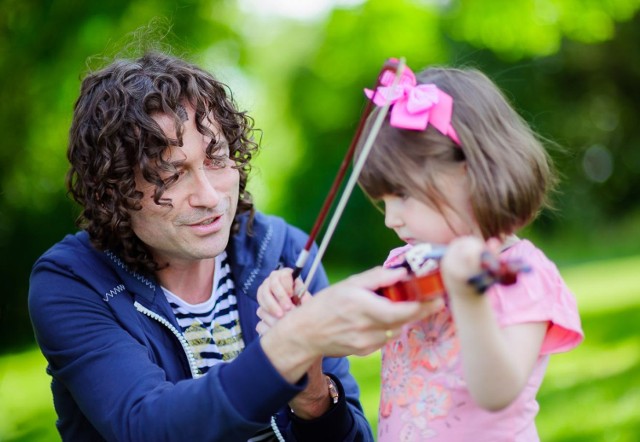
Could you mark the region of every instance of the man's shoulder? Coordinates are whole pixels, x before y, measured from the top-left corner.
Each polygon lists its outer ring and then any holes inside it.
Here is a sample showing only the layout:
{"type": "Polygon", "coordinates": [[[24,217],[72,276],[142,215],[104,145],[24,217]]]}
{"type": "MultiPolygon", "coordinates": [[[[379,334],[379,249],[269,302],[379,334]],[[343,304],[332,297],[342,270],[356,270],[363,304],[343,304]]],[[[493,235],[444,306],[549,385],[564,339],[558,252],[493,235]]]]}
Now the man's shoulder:
{"type": "Polygon", "coordinates": [[[100,279],[122,268],[123,273],[127,272],[126,267],[115,254],[97,249],[92,243],[86,231],[80,231],[74,234],[69,234],[42,254],[35,262],[32,269],[32,275],[39,272],[53,272],[61,274],[72,275],[83,279],[92,280],[100,279]]]}
{"type": "Polygon", "coordinates": [[[53,293],[59,297],[63,295],[71,297],[77,296],[80,291],[76,285],[78,281],[82,281],[82,288],[98,285],[105,282],[108,265],[104,253],[97,250],[91,243],[86,232],[79,232],[75,234],[69,234],[42,254],[34,264],[30,276],[30,305],[35,305],[39,302],[48,303],[53,293]]]}
{"type": "Polygon", "coordinates": [[[36,263],[44,261],[49,261],[63,263],[71,263],[79,261],[84,261],[94,259],[99,253],[91,243],[88,235],[86,231],[80,231],[74,234],[68,234],[61,240],[52,246],[42,254],[36,263]]]}

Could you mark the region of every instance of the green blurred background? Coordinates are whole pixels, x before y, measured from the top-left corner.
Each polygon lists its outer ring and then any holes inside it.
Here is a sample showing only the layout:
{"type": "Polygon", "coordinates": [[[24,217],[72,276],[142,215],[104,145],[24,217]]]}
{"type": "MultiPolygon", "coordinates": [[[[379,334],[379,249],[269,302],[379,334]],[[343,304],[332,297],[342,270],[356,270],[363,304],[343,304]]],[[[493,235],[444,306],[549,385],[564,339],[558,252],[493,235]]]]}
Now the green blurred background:
{"type": "MultiPolygon", "coordinates": [[[[133,53],[157,41],[207,68],[231,87],[239,104],[255,118],[263,148],[249,184],[259,209],[281,216],[309,231],[350,141],[364,103],[362,88],[372,86],[385,58],[404,56],[414,71],[430,65],[473,66],[486,72],[506,93],[520,113],[542,135],[554,141],[551,152],[563,178],[555,200],[558,211],[544,213],[522,233],[543,248],[567,276],[582,311],[588,338],[580,349],[560,357],[541,393],[544,440],[638,440],[639,419],[627,409],[639,409],[640,342],[634,330],[640,316],[636,259],[640,254],[640,82],[640,0],[322,0],[312,1],[241,0],[114,0],[109,2],[28,0],[0,0],[0,130],[4,140],[0,148],[0,319],[0,396],[0,440],[48,440],[55,435],[44,365],[36,350],[26,307],[29,271],[36,258],[66,233],[73,232],[76,210],[64,190],[67,133],[82,74],[118,53],[133,53]],[[580,433],[566,428],[596,422],[591,414],[601,417],[596,429],[580,433]],[[632,394],[622,410],[615,404],[632,394]],[[602,381],[596,392],[593,381],[602,381]]],[[[382,215],[356,189],[323,260],[332,280],[380,263],[398,240],[384,228],[382,215]]],[[[375,359],[353,360],[368,401],[368,413],[375,419],[378,366],[375,359]]]]}

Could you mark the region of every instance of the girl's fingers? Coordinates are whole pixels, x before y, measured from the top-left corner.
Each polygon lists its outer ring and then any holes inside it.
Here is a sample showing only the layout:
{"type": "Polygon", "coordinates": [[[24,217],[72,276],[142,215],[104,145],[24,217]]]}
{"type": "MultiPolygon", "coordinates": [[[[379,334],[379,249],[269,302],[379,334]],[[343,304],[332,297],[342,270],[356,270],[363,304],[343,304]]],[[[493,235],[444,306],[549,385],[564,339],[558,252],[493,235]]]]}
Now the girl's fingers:
{"type": "Polygon", "coordinates": [[[264,322],[260,321],[256,326],[256,330],[259,336],[261,336],[265,334],[270,328],[264,322]]]}
{"type": "Polygon", "coordinates": [[[268,327],[272,327],[278,322],[279,318],[275,316],[271,315],[271,314],[261,307],[259,307],[256,312],[257,315],[264,324],[264,325],[268,327]]]}
{"type": "Polygon", "coordinates": [[[260,306],[271,314],[277,317],[281,317],[293,307],[291,296],[293,292],[292,269],[281,269],[272,272],[268,278],[262,283],[258,289],[257,295],[257,299],[260,306]]]}
{"type": "Polygon", "coordinates": [[[291,310],[294,306],[290,298],[294,295],[294,284],[292,278],[292,269],[283,269],[276,272],[277,273],[270,281],[269,286],[274,299],[283,310],[287,311],[291,310]]]}
{"type": "Polygon", "coordinates": [[[277,317],[281,317],[284,315],[284,311],[281,307],[274,295],[270,286],[270,281],[266,280],[259,288],[257,294],[257,299],[260,306],[259,311],[267,312],[272,315],[277,317]]]}

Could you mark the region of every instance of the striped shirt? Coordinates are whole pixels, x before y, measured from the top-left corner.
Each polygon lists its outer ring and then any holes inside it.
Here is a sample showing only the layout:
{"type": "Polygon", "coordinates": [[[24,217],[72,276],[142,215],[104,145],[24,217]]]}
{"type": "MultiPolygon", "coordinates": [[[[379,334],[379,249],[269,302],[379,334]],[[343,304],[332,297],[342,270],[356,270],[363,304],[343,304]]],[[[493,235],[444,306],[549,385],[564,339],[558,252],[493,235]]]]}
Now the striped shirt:
{"type": "MultiPolygon", "coordinates": [[[[203,375],[214,365],[223,362],[230,361],[237,357],[244,348],[235,293],[235,287],[227,257],[226,251],[215,258],[215,269],[211,296],[204,302],[197,304],[189,304],[176,295],[165,288],[162,288],[182,330],[185,338],[189,344],[194,354],[199,372],[203,375]]],[[[249,440],[249,442],[267,442],[278,441],[271,427],[266,427],[249,440]]]]}

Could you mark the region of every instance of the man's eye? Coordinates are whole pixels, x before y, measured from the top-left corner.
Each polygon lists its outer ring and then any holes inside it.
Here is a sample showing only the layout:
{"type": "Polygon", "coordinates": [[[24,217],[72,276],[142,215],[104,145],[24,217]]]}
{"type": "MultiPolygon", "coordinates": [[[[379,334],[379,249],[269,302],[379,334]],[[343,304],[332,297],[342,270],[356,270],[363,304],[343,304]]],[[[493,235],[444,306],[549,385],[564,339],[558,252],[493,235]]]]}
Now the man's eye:
{"type": "Polygon", "coordinates": [[[228,157],[224,156],[216,156],[211,158],[207,158],[204,163],[204,167],[208,169],[220,169],[226,167],[227,163],[228,157]]]}
{"type": "Polygon", "coordinates": [[[184,169],[179,169],[177,170],[176,170],[172,173],[165,174],[165,175],[161,177],[167,187],[178,182],[185,173],[184,169]]]}

